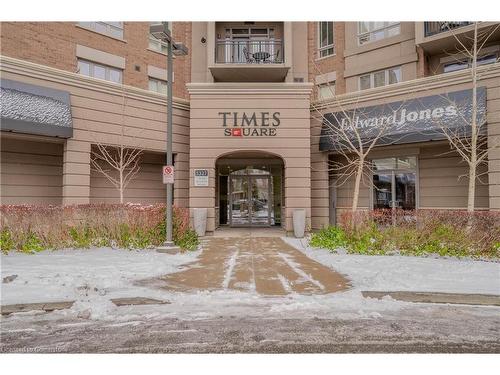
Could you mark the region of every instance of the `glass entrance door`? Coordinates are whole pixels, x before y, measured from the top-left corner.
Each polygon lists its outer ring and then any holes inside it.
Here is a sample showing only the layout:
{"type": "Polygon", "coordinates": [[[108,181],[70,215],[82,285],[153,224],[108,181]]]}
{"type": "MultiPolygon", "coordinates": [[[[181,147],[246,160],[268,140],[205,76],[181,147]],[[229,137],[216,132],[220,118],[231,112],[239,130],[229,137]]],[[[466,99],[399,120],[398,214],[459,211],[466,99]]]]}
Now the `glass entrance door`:
{"type": "Polygon", "coordinates": [[[230,181],[230,222],[231,226],[243,226],[250,225],[249,199],[248,192],[249,192],[248,185],[248,180],[247,176],[231,176],[230,181]]]}
{"type": "Polygon", "coordinates": [[[230,216],[230,226],[271,226],[271,221],[272,204],[271,199],[272,193],[270,176],[254,175],[231,175],[229,184],[230,208],[229,212],[230,216]]]}
{"type": "Polygon", "coordinates": [[[251,184],[251,192],[250,196],[251,200],[250,204],[251,218],[251,225],[270,225],[270,211],[269,207],[270,201],[270,180],[269,176],[249,176],[251,184]]]}

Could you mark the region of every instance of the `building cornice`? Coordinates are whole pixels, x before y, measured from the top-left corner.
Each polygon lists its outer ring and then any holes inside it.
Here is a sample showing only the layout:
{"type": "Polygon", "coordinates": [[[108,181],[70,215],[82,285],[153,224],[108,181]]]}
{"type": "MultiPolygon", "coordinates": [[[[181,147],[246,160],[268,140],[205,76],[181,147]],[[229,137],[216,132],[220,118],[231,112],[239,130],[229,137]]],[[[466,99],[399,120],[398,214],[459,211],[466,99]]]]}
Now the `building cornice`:
{"type": "MultiPolygon", "coordinates": [[[[66,71],[2,55],[0,55],[0,72],[5,72],[48,81],[110,94],[122,95],[125,94],[127,98],[139,100],[164,106],[167,106],[167,97],[164,95],[127,85],[122,85],[93,78],[84,76],[80,74],[66,71]]],[[[184,99],[173,97],[173,104],[174,108],[185,110],[189,110],[189,101],[184,99]]]]}
{"type": "Polygon", "coordinates": [[[310,95],[313,87],[313,83],[290,83],[286,82],[280,83],[270,83],[266,82],[260,83],[252,83],[233,82],[229,83],[190,83],[186,85],[188,91],[191,95],[214,94],[225,95],[223,94],[238,95],[250,95],[248,94],[261,95],[271,94],[292,95],[296,96],[299,95],[310,95]]]}
{"type": "MultiPolygon", "coordinates": [[[[384,99],[393,97],[421,92],[453,86],[467,83],[471,83],[471,76],[470,69],[466,70],[436,75],[403,82],[396,84],[339,95],[335,98],[322,101],[317,101],[312,103],[313,110],[322,110],[334,107],[353,105],[380,99],[384,99]]],[[[487,79],[496,78],[500,78],[500,62],[495,64],[478,67],[478,74],[481,76],[478,84],[487,79]]]]}

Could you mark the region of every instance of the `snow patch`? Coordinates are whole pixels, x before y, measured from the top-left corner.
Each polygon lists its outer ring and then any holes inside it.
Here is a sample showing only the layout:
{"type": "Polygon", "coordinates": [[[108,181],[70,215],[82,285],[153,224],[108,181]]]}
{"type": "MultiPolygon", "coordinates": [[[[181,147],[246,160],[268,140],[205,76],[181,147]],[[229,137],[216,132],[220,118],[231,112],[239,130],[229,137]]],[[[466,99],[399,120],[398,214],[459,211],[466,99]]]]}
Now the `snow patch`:
{"type": "Polygon", "coordinates": [[[307,240],[283,237],[284,241],[318,262],[348,277],[356,290],[395,291],[416,291],[462,293],[500,294],[500,263],[488,262],[467,259],[447,258],[427,258],[395,255],[389,256],[375,256],[333,253],[327,250],[309,247],[307,240]]]}
{"type": "Polygon", "coordinates": [[[291,268],[305,280],[306,280],[312,283],[318,287],[322,290],[326,289],[325,288],[323,284],[322,284],[317,280],[312,277],[300,268],[299,264],[298,264],[292,260],[288,254],[281,253],[279,252],[278,254],[291,268]]]}
{"type": "Polygon", "coordinates": [[[222,287],[224,288],[222,289],[228,289],[230,281],[236,262],[239,252],[239,250],[236,250],[231,256],[228,260],[225,265],[226,271],[224,278],[222,287]]]}

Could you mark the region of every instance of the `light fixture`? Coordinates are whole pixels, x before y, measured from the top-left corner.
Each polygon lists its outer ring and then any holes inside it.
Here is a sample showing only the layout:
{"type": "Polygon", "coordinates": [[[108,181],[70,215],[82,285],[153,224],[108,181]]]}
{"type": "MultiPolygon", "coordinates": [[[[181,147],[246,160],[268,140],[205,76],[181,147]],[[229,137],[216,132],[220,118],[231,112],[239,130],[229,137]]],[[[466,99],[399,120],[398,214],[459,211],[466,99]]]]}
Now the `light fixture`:
{"type": "Polygon", "coordinates": [[[173,54],[177,56],[186,55],[188,54],[188,49],[184,44],[180,43],[172,43],[172,46],[173,54]]]}
{"type": "Polygon", "coordinates": [[[168,22],[163,22],[159,23],[151,24],[149,29],[150,33],[153,37],[162,41],[168,42],[172,42],[172,38],[170,30],[168,26],[168,22]]]}

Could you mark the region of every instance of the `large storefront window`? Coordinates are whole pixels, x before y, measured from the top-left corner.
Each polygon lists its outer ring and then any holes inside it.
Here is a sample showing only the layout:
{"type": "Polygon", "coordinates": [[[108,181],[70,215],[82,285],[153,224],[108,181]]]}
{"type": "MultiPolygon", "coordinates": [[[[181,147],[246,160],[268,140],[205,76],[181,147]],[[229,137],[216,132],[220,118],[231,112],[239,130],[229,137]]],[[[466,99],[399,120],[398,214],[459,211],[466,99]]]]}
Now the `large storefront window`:
{"type": "Polygon", "coordinates": [[[390,208],[396,208],[408,210],[412,210],[416,208],[416,157],[411,156],[409,157],[399,157],[379,159],[372,160],[373,170],[373,209],[390,208]]]}

